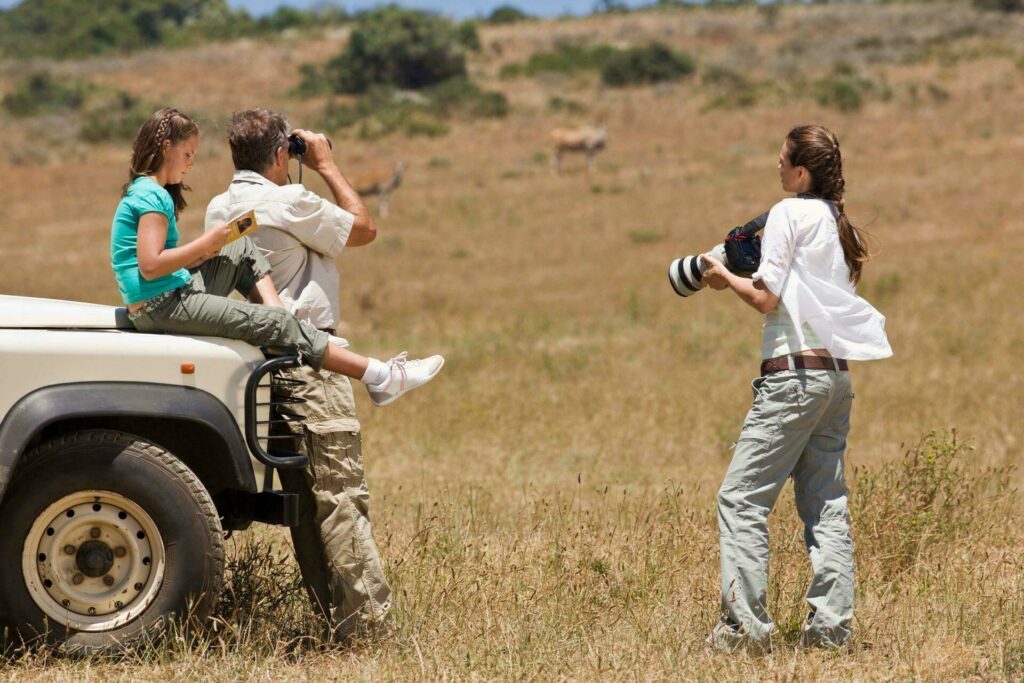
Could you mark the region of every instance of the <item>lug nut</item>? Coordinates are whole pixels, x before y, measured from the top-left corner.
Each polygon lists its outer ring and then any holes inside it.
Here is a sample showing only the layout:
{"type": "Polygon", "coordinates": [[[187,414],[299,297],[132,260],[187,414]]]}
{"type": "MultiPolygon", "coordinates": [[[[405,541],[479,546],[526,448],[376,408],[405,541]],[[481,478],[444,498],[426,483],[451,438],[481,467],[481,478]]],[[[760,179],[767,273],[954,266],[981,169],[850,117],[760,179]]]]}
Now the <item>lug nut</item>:
{"type": "Polygon", "coordinates": [[[126,556],[126,548],[122,546],[118,546],[114,551],[115,556],[120,558],[126,556]]]}
{"type": "Polygon", "coordinates": [[[96,608],[94,607],[89,607],[88,610],[88,614],[93,615],[97,614],[96,613],[96,608]]]}
{"type": "Polygon", "coordinates": [[[109,586],[113,585],[114,581],[114,577],[111,576],[111,575],[107,575],[103,577],[103,583],[107,586],[109,586]]]}
{"type": "Polygon", "coordinates": [[[95,539],[100,537],[101,533],[100,529],[97,527],[95,527],[90,530],[90,537],[95,539]]]}
{"type": "Polygon", "coordinates": [[[69,544],[64,546],[64,550],[65,554],[70,555],[74,555],[77,549],[74,545],[69,544]]]}
{"type": "Polygon", "coordinates": [[[66,599],[65,599],[60,603],[65,607],[69,607],[70,603],[70,600],[66,599]]]}
{"type": "Polygon", "coordinates": [[[134,584],[134,589],[137,591],[141,591],[143,588],[143,584],[140,582],[134,584]]]}
{"type": "Polygon", "coordinates": [[[73,584],[78,585],[82,584],[84,580],[84,575],[80,573],[76,573],[72,578],[73,584]]]}
{"type": "Polygon", "coordinates": [[[123,602],[120,601],[116,601],[115,604],[115,608],[118,609],[122,609],[124,605],[123,602]]]}

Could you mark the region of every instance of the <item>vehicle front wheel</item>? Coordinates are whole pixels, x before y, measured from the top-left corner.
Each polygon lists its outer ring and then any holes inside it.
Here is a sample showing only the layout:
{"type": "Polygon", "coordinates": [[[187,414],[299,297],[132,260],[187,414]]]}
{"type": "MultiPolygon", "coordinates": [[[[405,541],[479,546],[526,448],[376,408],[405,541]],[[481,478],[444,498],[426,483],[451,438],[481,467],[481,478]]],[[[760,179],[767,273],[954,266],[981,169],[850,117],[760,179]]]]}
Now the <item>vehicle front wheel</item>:
{"type": "Polygon", "coordinates": [[[66,435],[45,444],[25,456],[7,490],[0,513],[0,615],[20,641],[57,643],[66,651],[94,653],[116,651],[148,634],[156,635],[169,620],[178,617],[206,618],[222,588],[224,557],[221,524],[209,494],[194,473],[170,453],[135,436],[115,431],[91,430],[66,435]]]}

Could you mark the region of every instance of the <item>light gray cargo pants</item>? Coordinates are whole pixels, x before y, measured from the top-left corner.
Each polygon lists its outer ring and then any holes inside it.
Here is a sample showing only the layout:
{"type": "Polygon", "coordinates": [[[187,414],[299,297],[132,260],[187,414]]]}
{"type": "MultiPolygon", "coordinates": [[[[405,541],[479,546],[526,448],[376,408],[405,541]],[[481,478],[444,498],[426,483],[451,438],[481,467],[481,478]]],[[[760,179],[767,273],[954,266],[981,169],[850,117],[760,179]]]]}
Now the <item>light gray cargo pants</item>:
{"type": "Polygon", "coordinates": [[[843,646],[850,637],[854,595],[854,562],[844,474],[844,456],[853,396],[849,374],[832,370],[788,370],[753,380],[754,402],[747,415],[730,466],[718,494],[723,617],[708,642],[718,649],[730,649],[749,642],[766,646],[774,627],[766,606],[769,560],[768,517],[787,478],[793,477],[797,510],[805,528],[805,540],[814,572],[806,596],[811,612],[802,635],[806,645],[843,646]]]}
{"type": "Polygon", "coordinates": [[[304,362],[319,368],[328,344],[328,334],[300,321],[283,309],[227,298],[234,290],[247,297],[258,281],[270,271],[270,265],[249,238],[242,238],[222,248],[218,255],[191,271],[192,278],[189,284],[147,300],[141,309],[129,315],[134,327],[142,332],[223,337],[242,340],[257,346],[293,349],[300,354],[304,362]]]}

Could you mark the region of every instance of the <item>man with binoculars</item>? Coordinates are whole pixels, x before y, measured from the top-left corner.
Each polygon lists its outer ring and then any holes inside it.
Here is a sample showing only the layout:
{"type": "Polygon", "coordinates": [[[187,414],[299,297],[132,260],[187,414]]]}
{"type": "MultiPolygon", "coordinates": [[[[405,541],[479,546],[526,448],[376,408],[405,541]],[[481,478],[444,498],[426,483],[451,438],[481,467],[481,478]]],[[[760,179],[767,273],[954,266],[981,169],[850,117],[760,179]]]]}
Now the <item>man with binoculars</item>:
{"type": "MultiPolygon", "coordinates": [[[[227,133],[236,171],[227,191],[211,200],[206,213],[206,226],[222,223],[242,210],[254,209],[259,229],[250,236],[272,264],[272,281],[295,316],[333,335],[340,320],[339,299],[340,277],[335,259],[345,247],[364,246],[376,238],[376,227],[363,202],[333,161],[330,143],[323,135],[292,129],[281,114],[264,109],[253,109],[234,114],[227,133]],[[296,158],[321,176],[333,193],[333,202],[289,181],[289,159],[296,158]]],[[[299,449],[311,458],[307,470],[279,470],[284,489],[300,495],[300,520],[291,530],[296,554],[310,598],[329,623],[333,637],[344,639],[377,631],[385,623],[391,604],[391,590],[383,572],[368,516],[369,497],[361,456],[361,436],[351,385],[347,376],[300,367],[284,371],[294,401],[287,410],[297,421],[292,431],[299,449]]],[[[335,336],[332,343],[346,344],[335,336]]]]}

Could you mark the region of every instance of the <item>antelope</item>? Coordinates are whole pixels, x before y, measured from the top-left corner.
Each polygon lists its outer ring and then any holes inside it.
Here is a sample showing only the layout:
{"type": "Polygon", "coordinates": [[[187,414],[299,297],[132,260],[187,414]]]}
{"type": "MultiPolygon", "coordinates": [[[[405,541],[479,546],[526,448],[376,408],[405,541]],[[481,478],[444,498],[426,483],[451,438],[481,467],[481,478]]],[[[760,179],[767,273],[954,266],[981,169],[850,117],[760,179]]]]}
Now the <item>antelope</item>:
{"type": "Polygon", "coordinates": [[[605,148],[607,141],[607,125],[603,119],[597,126],[587,126],[576,128],[555,128],[551,134],[555,149],[551,164],[553,173],[559,175],[563,153],[571,152],[585,152],[588,174],[591,170],[597,153],[605,148]]]}
{"type": "Polygon", "coordinates": [[[357,193],[364,197],[372,195],[379,195],[380,217],[386,217],[388,213],[388,205],[390,193],[397,189],[401,183],[404,172],[404,165],[403,161],[399,161],[391,168],[376,168],[352,176],[350,182],[357,193]]]}

